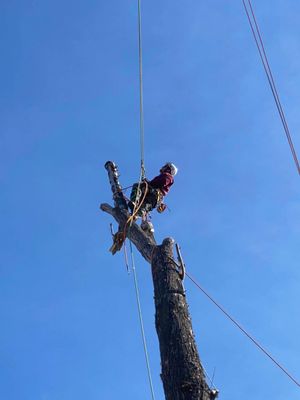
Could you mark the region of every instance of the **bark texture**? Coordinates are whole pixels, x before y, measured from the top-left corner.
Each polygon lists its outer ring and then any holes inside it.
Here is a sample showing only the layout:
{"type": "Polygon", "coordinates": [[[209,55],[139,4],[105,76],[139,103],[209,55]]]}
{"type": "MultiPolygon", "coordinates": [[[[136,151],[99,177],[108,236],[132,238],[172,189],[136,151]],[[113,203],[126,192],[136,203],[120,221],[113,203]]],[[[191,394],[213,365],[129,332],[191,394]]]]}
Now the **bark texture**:
{"type": "Polygon", "coordinates": [[[156,313],[155,317],[157,334],[159,339],[161,359],[162,371],[161,375],[167,400],[208,400],[212,398],[212,394],[206,382],[204,372],[201,365],[192,329],[192,325],[185,294],[184,288],[178,272],[171,259],[173,256],[173,240],[169,238],[164,240],[161,246],[157,246],[153,254],[152,265],[152,272],[154,288],[156,313]]]}
{"type": "MultiPolygon", "coordinates": [[[[161,245],[157,246],[153,235],[142,231],[137,224],[133,223],[130,229],[126,232],[126,236],[131,240],[145,259],[151,264],[155,298],[155,319],[160,348],[162,373],[161,374],[166,400],[212,400],[217,396],[210,390],[205,379],[205,375],[201,364],[192,329],[192,325],[182,281],[173,260],[173,246],[174,242],[171,238],[165,239],[161,245]]],[[[100,208],[114,217],[120,226],[124,226],[129,215],[126,211],[115,208],[103,203],[100,208]]]]}

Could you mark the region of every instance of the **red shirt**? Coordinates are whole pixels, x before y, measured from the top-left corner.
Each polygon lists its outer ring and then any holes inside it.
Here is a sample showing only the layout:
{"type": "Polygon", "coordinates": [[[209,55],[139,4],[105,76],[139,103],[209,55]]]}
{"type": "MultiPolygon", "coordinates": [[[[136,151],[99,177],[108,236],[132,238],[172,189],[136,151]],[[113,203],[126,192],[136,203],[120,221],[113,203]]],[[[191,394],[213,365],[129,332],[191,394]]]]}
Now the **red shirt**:
{"type": "Polygon", "coordinates": [[[172,184],[173,186],[174,180],[173,176],[170,173],[164,172],[158,176],[151,180],[149,183],[152,188],[158,189],[163,193],[161,194],[166,195],[169,191],[172,184]]]}

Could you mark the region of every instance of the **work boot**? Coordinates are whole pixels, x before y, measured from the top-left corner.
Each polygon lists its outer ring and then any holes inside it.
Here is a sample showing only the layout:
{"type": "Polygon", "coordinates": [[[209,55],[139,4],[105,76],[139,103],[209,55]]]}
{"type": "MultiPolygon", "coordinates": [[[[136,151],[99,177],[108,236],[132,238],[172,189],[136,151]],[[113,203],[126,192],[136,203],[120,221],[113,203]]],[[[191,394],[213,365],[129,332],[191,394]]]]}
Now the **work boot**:
{"type": "Polygon", "coordinates": [[[149,221],[146,220],[142,221],[141,225],[141,229],[146,232],[153,233],[154,233],[154,227],[152,223],[149,221]]]}

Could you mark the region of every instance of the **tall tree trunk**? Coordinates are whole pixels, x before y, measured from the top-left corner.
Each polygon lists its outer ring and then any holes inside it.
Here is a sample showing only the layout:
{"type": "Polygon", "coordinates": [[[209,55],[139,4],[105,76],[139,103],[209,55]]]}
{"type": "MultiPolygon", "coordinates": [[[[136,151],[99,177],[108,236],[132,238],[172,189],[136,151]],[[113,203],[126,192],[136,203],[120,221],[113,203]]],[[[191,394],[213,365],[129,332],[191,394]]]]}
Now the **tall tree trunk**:
{"type": "Polygon", "coordinates": [[[113,216],[119,225],[119,231],[126,230],[125,234],[133,243],[144,258],[151,264],[155,298],[155,322],[160,346],[161,364],[162,371],[161,376],[163,383],[166,400],[211,400],[216,398],[217,392],[211,391],[206,382],[203,368],[201,364],[192,329],[192,325],[182,281],[173,256],[173,239],[169,238],[165,239],[161,245],[156,245],[153,234],[144,232],[136,223],[132,224],[130,230],[126,225],[129,215],[126,210],[119,207],[120,201],[120,189],[117,196],[113,189],[115,204],[115,208],[103,203],[100,208],[113,216]]]}
{"type": "Polygon", "coordinates": [[[167,400],[208,400],[213,398],[213,394],[209,388],[205,380],[205,375],[201,365],[192,329],[192,325],[183,284],[178,272],[171,261],[173,254],[173,239],[165,239],[161,246],[156,246],[153,254],[152,265],[152,270],[155,298],[155,308],[156,312],[155,316],[156,328],[159,340],[160,348],[162,371],[161,375],[167,400]]]}

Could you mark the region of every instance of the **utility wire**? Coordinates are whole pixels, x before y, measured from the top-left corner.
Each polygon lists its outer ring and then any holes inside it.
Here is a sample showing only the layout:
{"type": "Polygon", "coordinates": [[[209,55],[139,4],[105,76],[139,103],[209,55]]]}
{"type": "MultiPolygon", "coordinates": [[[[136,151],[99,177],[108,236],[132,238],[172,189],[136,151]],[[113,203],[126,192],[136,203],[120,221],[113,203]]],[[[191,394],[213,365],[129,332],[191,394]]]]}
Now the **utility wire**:
{"type": "Polygon", "coordinates": [[[262,37],[257,20],[255,16],[254,10],[252,5],[251,0],[247,0],[248,2],[248,6],[246,5],[246,1],[242,0],[244,7],[248,20],[261,60],[269,83],[276,105],[290,148],[297,170],[300,176],[300,166],[295,148],[292,139],[288,125],[283,108],[281,103],[272,72],[268,59],[262,37]]]}
{"type": "Polygon", "coordinates": [[[228,319],[239,328],[239,330],[243,332],[265,355],[278,367],[299,387],[300,387],[300,383],[277,361],[276,360],[269,352],[260,345],[258,341],[251,336],[225,309],[210,296],[207,291],[203,289],[200,285],[190,274],[186,272],[186,276],[194,283],[194,285],[204,293],[206,297],[208,297],[211,302],[215,304],[228,319]]]}

